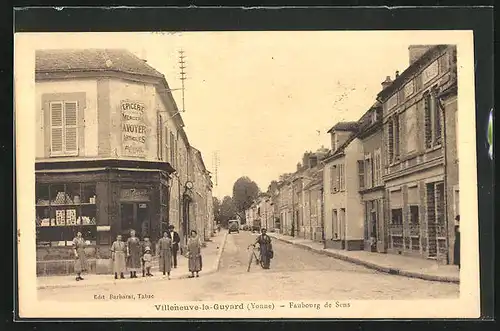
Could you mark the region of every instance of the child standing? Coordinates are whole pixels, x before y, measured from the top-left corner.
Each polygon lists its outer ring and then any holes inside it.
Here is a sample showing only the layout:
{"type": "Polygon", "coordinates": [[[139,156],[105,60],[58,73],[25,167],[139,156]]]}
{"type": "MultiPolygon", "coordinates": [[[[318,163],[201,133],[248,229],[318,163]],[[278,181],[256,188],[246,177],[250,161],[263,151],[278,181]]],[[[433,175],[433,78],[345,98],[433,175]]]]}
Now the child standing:
{"type": "Polygon", "coordinates": [[[146,268],[146,275],[149,276],[153,276],[151,273],[152,257],[151,253],[151,249],[148,247],[146,247],[145,250],[143,257],[144,265],[145,270],[146,268]]]}

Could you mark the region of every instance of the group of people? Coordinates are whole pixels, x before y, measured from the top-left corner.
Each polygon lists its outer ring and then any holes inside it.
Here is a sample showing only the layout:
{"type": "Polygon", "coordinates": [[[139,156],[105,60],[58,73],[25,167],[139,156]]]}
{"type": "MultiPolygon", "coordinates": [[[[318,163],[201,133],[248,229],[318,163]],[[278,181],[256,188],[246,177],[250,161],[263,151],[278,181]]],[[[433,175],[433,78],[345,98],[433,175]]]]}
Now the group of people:
{"type": "MultiPolygon", "coordinates": [[[[127,269],[130,274],[130,278],[137,278],[137,272],[142,270],[142,277],[149,277],[154,275],[151,273],[153,257],[153,245],[148,237],[144,237],[142,242],[136,235],[136,231],[131,229],[129,238],[124,242],[121,235],[117,235],[116,241],[111,244],[111,255],[114,277],[116,279],[124,279],[127,269]]],[[[162,273],[170,279],[170,275],[172,268],[177,268],[177,266],[180,238],[173,225],[169,225],[168,231],[163,232],[163,237],[159,239],[156,249],[156,254],[159,259],[159,268],[162,273]]],[[[201,240],[196,231],[192,230],[187,244],[188,262],[188,269],[191,274],[189,278],[199,277],[199,273],[202,269],[201,240]]],[[[75,263],[74,267],[76,275],[76,281],[83,280],[82,273],[88,270],[88,263],[84,249],[86,245],[81,232],[78,232],[73,241],[73,246],[75,259],[75,263]]]]}

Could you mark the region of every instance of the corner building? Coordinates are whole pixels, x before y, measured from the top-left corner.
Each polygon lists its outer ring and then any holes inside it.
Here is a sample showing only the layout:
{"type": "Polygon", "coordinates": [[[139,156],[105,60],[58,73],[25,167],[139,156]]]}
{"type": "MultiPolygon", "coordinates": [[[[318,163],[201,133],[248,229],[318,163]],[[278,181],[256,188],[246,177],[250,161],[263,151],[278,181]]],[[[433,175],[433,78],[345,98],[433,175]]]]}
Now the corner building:
{"type": "Polygon", "coordinates": [[[49,50],[36,52],[35,86],[36,100],[36,213],[38,274],[70,273],[72,255],[71,244],[76,232],[81,231],[88,244],[87,254],[93,271],[108,272],[109,247],[118,234],[128,237],[131,229],[135,230],[141,239],[148,235],[155,243],[169,224],[174,224],[184,239],[192,212],[189,208],[192,195],[188,183],[192,177],[189,173],[189,145],[181,117],[164,76],[141,59],[126,50],[92,49],[88,50],[49,50]]]}

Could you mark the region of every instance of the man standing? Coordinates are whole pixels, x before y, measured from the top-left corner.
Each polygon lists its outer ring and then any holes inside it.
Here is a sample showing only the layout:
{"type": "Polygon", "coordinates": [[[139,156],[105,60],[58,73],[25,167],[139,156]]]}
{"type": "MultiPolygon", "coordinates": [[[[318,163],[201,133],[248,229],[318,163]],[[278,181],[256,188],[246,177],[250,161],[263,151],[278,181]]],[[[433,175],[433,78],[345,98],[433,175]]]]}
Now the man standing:
{"type": "Polygon", "coordinates": [[[179,248],[180,238],[179,234],[175,231],[175,229],[174,225],[169,225],[169,234],[172,241],[172,251],[173,267],[177,269],[177,255],[179,248]]]}

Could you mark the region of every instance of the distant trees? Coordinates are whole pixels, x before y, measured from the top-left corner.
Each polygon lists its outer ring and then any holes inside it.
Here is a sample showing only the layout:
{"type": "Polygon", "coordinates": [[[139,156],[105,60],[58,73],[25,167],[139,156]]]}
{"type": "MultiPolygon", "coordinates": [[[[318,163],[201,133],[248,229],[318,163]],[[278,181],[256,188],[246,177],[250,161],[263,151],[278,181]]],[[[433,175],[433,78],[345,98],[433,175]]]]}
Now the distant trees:
{"type": "Polygon", "coordinates": [[[237,214],[234,206],[233,199],[229,196],[225,196],[222,201],[220,205],[220,215],[219,217],[220,221],[219,221],[222,227],[227,227],[228,223],[229,220],[234,219],[235,219],[237,214]]]}
{"type": "Polygon", "coordinates": [[[232,200],[236,213],[242,221],[242,224],[246,222],[245,214],[245,210],[249,208],[257,197],[260,192],[258,185],[248,177],[244,176],[236,180],[233,186],[233,193],[232,200]]]}
{"type": "Polygon", "coordinates": [[[221,221],[221,203],[218,198],[214,196],[212,199],[213,206],[214,220],[217,222],[215,223],[220,223],[221,221]]]}

